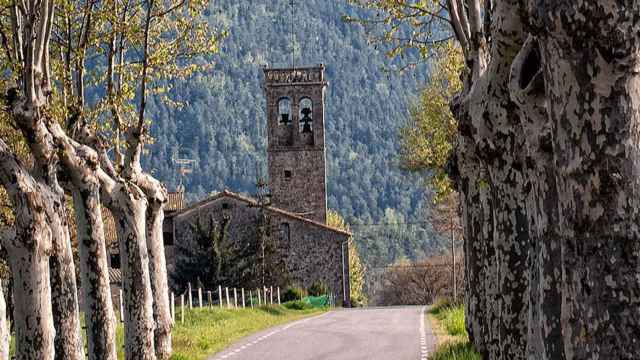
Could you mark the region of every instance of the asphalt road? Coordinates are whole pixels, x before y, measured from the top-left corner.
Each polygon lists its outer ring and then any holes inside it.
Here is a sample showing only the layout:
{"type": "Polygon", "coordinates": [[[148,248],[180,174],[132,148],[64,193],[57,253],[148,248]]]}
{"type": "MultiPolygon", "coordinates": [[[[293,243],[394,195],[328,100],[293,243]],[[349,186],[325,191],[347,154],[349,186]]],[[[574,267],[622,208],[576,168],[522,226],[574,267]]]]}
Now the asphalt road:
{"type": "Polygon", "coordinates": [[[214,356],[209,360],[357,360],[426,360],[435,346],[435,338],[424,316],[425,307],[395,307],[393,308],[380,308],[339,310],[266,330],[248,337],[214,356]]]}

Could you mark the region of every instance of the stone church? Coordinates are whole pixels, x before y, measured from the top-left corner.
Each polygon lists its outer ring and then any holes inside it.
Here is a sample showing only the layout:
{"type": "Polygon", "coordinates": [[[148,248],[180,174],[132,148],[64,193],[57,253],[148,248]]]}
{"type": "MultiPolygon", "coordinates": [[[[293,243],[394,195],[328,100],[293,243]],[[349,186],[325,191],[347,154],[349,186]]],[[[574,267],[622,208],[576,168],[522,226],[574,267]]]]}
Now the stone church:
{"type": "Polygon", "coordinates": [[[268,168],[268,188],[270,192],[270,204],[266,205],[256,199],[226,190],[213,195],[189,206],[183,207],[181,198],[173,193],[165,216],[164,233],[169,275],[176,270],[176,261],[181,244],[193,237],[194,226],[197,222],[208,223],[209,219],[228,219],[227,236],[234,242],[242,243],[255,236],[255,231],[251,231],[261,210],[269,215],[272,239],[277,244],[276,251],[286,269],[288,283],[306,287],[319,282],[327,286],[340,302],[348,306],[350,293],[349,284],[348,240],[351,234],[327,225],[326,163],[324,115],[324,100],[327,83],[324,77],[324,65],[314,67],[281,69],[264,68],[264,89],[267,107],[268,146],[267,150],[268,168]]]}

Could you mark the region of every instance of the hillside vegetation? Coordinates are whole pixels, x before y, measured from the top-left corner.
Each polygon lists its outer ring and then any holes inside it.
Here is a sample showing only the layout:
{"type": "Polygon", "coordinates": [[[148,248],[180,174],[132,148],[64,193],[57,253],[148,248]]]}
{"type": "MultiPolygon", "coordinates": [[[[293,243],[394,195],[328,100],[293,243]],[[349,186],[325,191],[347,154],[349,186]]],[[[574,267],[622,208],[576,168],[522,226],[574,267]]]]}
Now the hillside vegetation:
{"type": "Polygon", "coordinates": [[[166,183],[169,189],[175,189],[181,179],[177,165],[171,160],[175,156],[197,160],[192,173],[183,180],[190,200],[196,200],[211,192],[226,188],[251,194],[255,192],[256,175],[266,175],[265,100],[261,89],[262,65],[290,66],[292,45],[296,50],[296,64],[325,64],[329,83],[326,105],[328,200],[330,208],[337,209],[351,224],[364,262],[371,268],[392,263],[401,258],[418,259],[438,248],[437,239],[426,225],[402,225],[424,220],[425,196],[423,184],[417,176],[404,173],[398,167],[397,132],[408,116],[408,103],[417,92],[426,72],[422,70],[402,74],[385,71],[385,55],[368,45],[362,29],[342,22],[341,15],[354,13],[354,9],[339,1],[311,0],[298,4],[295,10],[295,39],[292,43],[289,1],[267,0],[253,2],[211,1],[207,12],[208,20],[215,26],[229,30],[219,58],[202,60],[216,62],[214,70],[180,82],[167,84],[168,96],[180,106],[169,106],[156,97],[149,105],[149,117],[154,119],[152,131],[155,141],[146,156],[146,167],[166,183]],[[376,226],[362,226],[362,224],[384,223],[376,226]]]}

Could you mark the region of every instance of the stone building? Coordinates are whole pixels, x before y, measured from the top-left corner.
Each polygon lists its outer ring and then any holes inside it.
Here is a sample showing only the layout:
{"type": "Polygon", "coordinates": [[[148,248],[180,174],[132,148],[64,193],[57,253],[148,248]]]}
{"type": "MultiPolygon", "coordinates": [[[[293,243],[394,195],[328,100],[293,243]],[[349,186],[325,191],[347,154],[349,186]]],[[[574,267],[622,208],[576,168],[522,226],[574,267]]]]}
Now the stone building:
{"type": "MultiPolygon", "coordinates": [[[[164,235],[168,270],[171,279],[177,270],[176,264],[182,257],[180,249],[188,248],[194,241],[194,226],[198,223],[218,223],[228,218],[227,235],[237,245],[257,240],[255,230],[258,217],[266,214],[269,218],[270,236],[281,264],[283,277],[274,285],[281,286],[292,284],[305,287],[318,283],[325,284],[341,303],[348,305],[350,293],[349,282],[348,240],[350,233],[327,226],[326,162],[324,120],[324,99],[327,83],[324,77],[324,65],[311,67],[290,69],[264,69],[264,91],[266,96],[268,145],[267,150],[270,204],[259,203],[256,199],[226,190],[184,208],[181,192],[170,195],[170,203],[165,214],[164,235]]],[[[185,284],[171,284],[178,288],[185,284]]]]}
{"type": "Polygon", "coordinates": [[[261,209],[269,216],[272,240],[277,244],[277,253],[282,259],[282,272],[286,277],[279,285],[294,284],[306,287],[321,282],[348,305],[349,299],[348,241],[350,233],[327,226],[326,163],[324,121],[324,99],[327,83],[324,77],[324,65],[312,67],[289,69],[264,69],[264,89],[267,107],[268,161],[268,181],[271,205],[260,208],[257,200],[226,190],[185,208],[166,214],[165,226],[166,249],[169,272],[176,271],[176,260],[179,256],[177,244],[188,241],[194,236],[193,229],[195,223],[213,219],[219,223],[224,218],[229,219],[228,234],[234,242],[245,243],[255,236],[255,227],[261,209]]]}

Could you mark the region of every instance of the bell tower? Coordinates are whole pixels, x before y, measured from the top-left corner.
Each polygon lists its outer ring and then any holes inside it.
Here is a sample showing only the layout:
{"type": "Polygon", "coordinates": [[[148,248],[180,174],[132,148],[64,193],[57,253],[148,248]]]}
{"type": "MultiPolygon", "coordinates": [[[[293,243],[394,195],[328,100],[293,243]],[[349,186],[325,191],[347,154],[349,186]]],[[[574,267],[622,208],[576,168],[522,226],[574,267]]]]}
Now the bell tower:
{"type": "Polygon", "coordinates": [[[269,186],[272,196],[273,205],[315,221],[326,223],[327,202],[326,193],[326,165],[324,125],[324,96],[327,83],[324,78],[324,65],[300,68],[264,68],[264,89],[267,103],[268,159],[269,186]]]}

